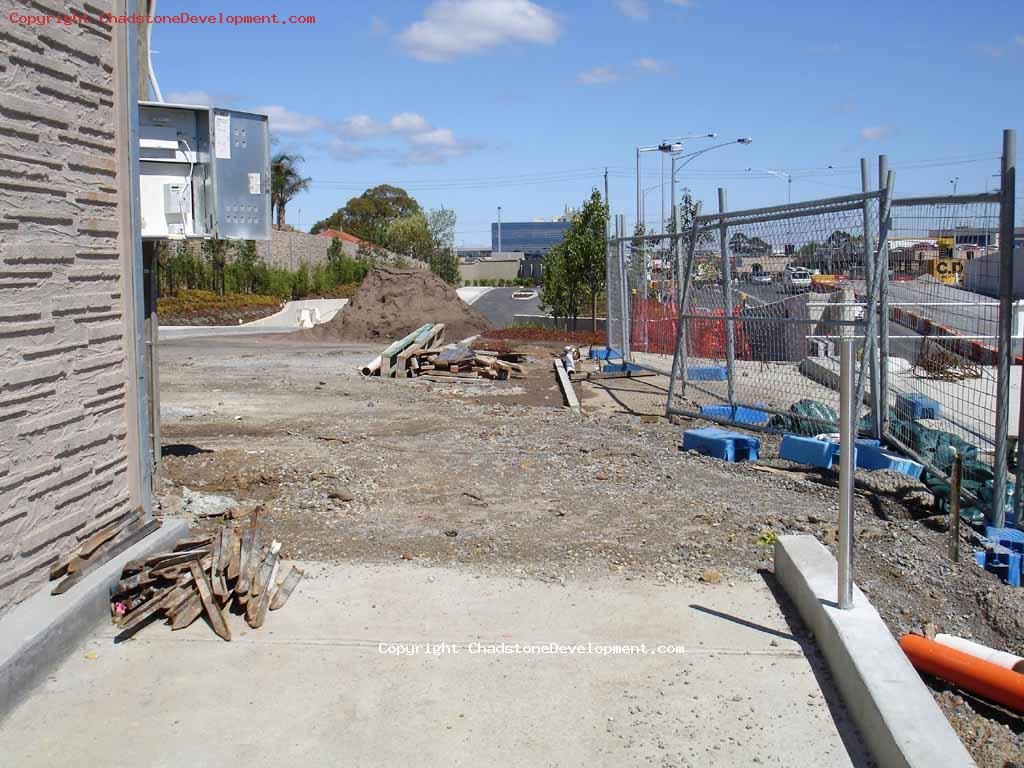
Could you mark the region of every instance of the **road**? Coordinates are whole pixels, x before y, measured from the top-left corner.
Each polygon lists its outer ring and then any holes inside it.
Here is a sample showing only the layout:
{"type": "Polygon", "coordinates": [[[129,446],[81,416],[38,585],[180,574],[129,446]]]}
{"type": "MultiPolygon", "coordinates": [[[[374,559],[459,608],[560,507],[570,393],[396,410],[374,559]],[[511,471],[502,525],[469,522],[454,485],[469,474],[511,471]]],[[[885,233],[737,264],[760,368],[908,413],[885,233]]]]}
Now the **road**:
{"type": "Polygon", "coordinates": [[[523,289],[517,288],[494,288],[481,296],[472,303],[473,308],[480,312],[496,327],[500,328],[512,325],[515,319],[515,315],[527,315],[544,314],[539,308],[539,297],[525,300],[512,299],[512,294],[523,289]]]}

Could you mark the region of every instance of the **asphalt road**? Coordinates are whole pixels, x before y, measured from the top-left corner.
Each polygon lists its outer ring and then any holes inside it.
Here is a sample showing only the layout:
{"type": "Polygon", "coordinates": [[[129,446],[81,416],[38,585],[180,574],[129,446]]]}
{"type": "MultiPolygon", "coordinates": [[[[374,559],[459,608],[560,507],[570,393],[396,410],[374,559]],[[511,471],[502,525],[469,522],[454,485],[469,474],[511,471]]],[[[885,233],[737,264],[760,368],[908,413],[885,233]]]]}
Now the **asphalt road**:
{"type": "Polygon", "coordinates": [[[512,294],[521,289],[514,288],[494,288],[483,295],[472,304],[473,308],[485,316],[497,328],[510,326],[514,321],[515,315],[545,314],[539,309],[539,297],[524,300],[512,299],[512,294]]]}

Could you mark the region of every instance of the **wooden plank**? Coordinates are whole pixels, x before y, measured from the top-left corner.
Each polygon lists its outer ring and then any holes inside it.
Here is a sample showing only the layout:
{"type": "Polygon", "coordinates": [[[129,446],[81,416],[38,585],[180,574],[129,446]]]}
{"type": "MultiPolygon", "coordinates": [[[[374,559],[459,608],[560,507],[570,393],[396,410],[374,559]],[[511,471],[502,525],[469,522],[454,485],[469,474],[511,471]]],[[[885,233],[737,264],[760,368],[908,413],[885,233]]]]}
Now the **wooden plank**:
{"type": "Polygon", "coordinates": [[[199,594],[195,593],[179,606],[172,616],[171,629],[174,631],[185,628],[193,623],[203,613],[203,604],[199,594]]]}
{"type": "Polygon", "coordinates": [[[262,594],[263,589],[267,586],[266,579],[267,574],[272,567],[274,562],[281,547],[281,544],[275,540],[271,544],[268,550],[254,573],[250,589],[250,596],[257,597],[262,594]]]}
{"type": "Polygon", "coordinates": [[[562,360],[557,358],[554,362],[555,372],[565,400],[568,407],[575,411],[580,411],[580,405],[570,380],[567,374],[562,360]]]}
{"type": "Polygon", "coordinates": [[[61,562],[56,565],[51,570],[51,579],[57,578],[64,573],[73,573],[83,566],[91,555],[103,544],[117,536],[130,526],[136,523],[139,518],[139,512],[135,512],[128,517],[102,529],[91,536],[61,562]]]}
{"type": "Polygon", "coordinates": [[[170,566],[186,563],[190,560],[203,557],[211,552],[210,547],[205,547],[198,549],[192,549],[184,551],[166,552],[160,553],[147,557],[142,561],[144,568],[164,568],[170,566]]]}
{"type": "Polygon", "coordinates": [[[276,611],[284,606],[304,574],[299,568],[293,565],[291,569],[285,578],[277,587],[274,593],[269,606],[269,610],[276,611]]]}
{"type": "Polygon", "coordinates": [[[211,537],[209,534],[179,539],[173,548],[175,552],[186,550],[191,550],[205,547],[211,543],[211,537]]]}
{"type": "Polygon", "coordinates": [[[248,569],[248,565],[249,561],[252,556],[252,551],[254,531],[250,526],[241,532],[241,538],[239,564],[237,570],[237,582],[235,586],[235,593],[243,597],[248,591],[248,586],[245,580],[248,569]]]}
{"type": "MultiPolygon", "coordinates": [[[[192,560],[183,563],[152,570],[152,575],[165,579],[175,579],[179,578],[185,573],[190,572],[189,564],[192,560]]],[[[212,555],[207,554],[200,561],[200,565],[205,570],[209,569],[212,562],[212,555]]]]}
{"type": "Polygon", "coordinates": [[[246,610],[246,619],[251,627],[258,628],[262,626],[270,603],[274,586],[280,566],[279,553],[281,547],[280,543],[275,541],[272,545],[265,562],[260,571],[258,582],[259,593],[257,598],[250,601],[246,610]]]}
{"type": "Polygon", "coordinates": [[[95,550],[90,558],[80,568],[57,584],[51,592],[52,596],[62,594],[80,581],[89,573],[95,570],[160,527],[163,522],[154,519],[143,524],[131,527],[123,531],[113,539],[105,543],[95,550]]]}
{"type": "Polygon", "coordinates": [[[237,579],[239,572],[241,553],[241,531],[236,527],[232,527],[231,555],[227,569],[227,577],[230,579],[237,579]]]}
{"type": "Polygon", "coordinates": [[[192,562],[191,571],[197,587],[205,611],[216,634],[226,641],[232,640],[230,630],[222,613],[214,597],[211,586],[206,573],[197,562],[192,562]]]}
{"type": "Polygon", "coordinates": [[[128,631],[132,629],[150,616],[166,607],[165,600],[176,588],[174,584],[163,589],[156,591],[148,602],[142,605],[123,617],[119,625],[122,632],[128,631]]]}
{"type": "Polygon", "coordinates": [[[142,571],[134,575],[119,581],[110,588],[111,599],[134,592],[142,588],[153,585],[160,581],[159,577],[154,577],[149,571],[142,571]]]}
{"type": "Polygon", "coordinates": [[[220,601],[223,604],[226,592],[226,588],[221,577],[221,562],[223,549],[222,544],[222,537],[219,535],[215,535],[210,570],[210,576],[212,592],[220,601]]]}

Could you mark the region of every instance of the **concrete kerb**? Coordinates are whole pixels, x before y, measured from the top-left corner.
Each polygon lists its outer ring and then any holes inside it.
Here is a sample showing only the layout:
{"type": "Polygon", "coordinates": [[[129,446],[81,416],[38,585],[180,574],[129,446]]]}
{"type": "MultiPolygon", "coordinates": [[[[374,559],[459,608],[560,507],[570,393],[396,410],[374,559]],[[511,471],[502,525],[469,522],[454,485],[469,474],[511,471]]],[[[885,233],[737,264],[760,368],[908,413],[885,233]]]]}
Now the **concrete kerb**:
{"type": "Polygon", "coordinates": [[[165,520],[161,528],[98,569],[63,595],[52,596],[48,585],[14,608],[0,620],[0,722],[29,695],[32,688],[44,680],[51,670],[92,633],[97,625],[109,617],[109,588],[118,578],[124,564],[128,561],[174,545],[175,541],[187,534],[187,523],[183,520],[165,520]]]}
{"type": "Polygon", "coordinates": [[[875,609],[858,587],[854,586],[854,608],[842,611],[836,604],[837,586],[837,563],[827,549],[812,535],[779,536],[774,549],[775,575],[794,603],[807,626],[811,629],[843,697],[869,749],[879,765],[921,768],[938,765],[972,767],[976,765],[917,673],[904,654],[875,609]]]}

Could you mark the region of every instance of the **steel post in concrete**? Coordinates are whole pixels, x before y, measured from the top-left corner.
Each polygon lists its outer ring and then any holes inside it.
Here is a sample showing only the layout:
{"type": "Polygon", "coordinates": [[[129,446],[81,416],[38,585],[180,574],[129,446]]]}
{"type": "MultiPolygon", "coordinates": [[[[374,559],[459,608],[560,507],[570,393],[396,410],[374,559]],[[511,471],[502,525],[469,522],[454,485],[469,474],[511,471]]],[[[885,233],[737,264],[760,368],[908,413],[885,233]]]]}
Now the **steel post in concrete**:
{"type": "Polygon", "coordinates": [[[839,484],[838,567],[837,604],[842,609],[850,609],[853,604],[853,530],[854,474],[856,443],[856,419],[854,405],[854,391],[855,341],[852,336],[844,335],[848,332],[845,327],[839,343],[840,361],[840,421],[839,484]]]}
{"type": "MultiPolygon", "coordinates": [[[[732,320],[734,309],[732,291],[732,273],[728,242],[728,224],[724,217],[720,221],[719,231],[720,235],[721,271],[725,309],[727,381],[728,399],[730,406],[735,406],[736,402],[735,393],[735,332],[732,320]]],[[[718,188],[719,213],[725,213],[727,206],[726,189],[718,188]]]]}
{"type": "Polygon", "coordinates": [[[1002,528],[1005,524],[1005,505],[1007,474],[1007,448],[1013,308],[1013,286],[1014,282],[1013,243],[1015,174],[1016,166],[1016,138],[1014,130],[1008,129],[1003,131],[1003,145],[1001,175],[999,309],[998,321],[995,446],[992,504],[989,519],[993,526],[1002,528]]]}
{"type": "MultiPolygon", "coordinates": [[[[862,361],[857,382],[856,399],[857,404],[864,403],[864,391],[868,378],[870,378],[872,435],[877,438],[881,438],[881,423],[879,393],[879,368],[877,331],[878,327],[877,308],[877,295],[874,289],[874,248],[873,223],[871,219],[871,201],[865,200],[863,204],[863,247],[867,305],[865,311],[867,326],[864,340],[862,361]]],[[[861,158],[862,193],[870,192],[871,179],[867,159],[861,158]]]]}

